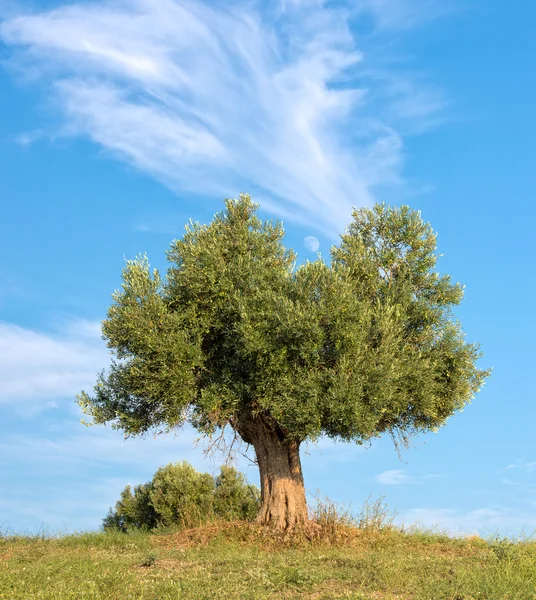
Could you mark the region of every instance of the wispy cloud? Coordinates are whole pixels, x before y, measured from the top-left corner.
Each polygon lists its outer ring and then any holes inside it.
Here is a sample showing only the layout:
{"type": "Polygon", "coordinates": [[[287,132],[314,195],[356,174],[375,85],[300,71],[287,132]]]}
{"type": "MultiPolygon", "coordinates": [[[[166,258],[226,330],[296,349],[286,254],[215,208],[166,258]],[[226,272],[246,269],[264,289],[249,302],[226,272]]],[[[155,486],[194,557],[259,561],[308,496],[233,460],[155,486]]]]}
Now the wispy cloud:
{"type": "MultiPolygon", "coordinates": [[[[61,421],[59,431],[37,434],[28,432],[4,435],[0,441],[0,472],[17,473],[10,477],[9,485],[0,486],[0,531],[9,527],[17,531],[36,531],[43,527],[50,532],[97,529],[109,506],[113,506],[127,482],[135,485],[150,480],[157,468],[170,462],[186,460],[202,471],[216,473],[224,457],[218,454],[206,457],[203,451],[206,446],[194,444],[199,435],[189,425],[177,433],[152,437],[123,439],[121,433],[104,427],[83,428],[74,418],[61,421]]],[[[254,468],[245,470],[252,482],[258,484],[258,470],[254,468]]],[[[248,467],[248,461],[239,461],[239,467],[248,467]]]]}
{"type": "Polygon", "coordinates": [[[453,11],[455,9],[453,0],[362,0],[359,4],[362,10],[371,12],[375,16],[379,29],[384,30],[399,30],[409,29],[440,17],[453,11]]]}
{"type": "Polygon", "coordinates": [[[110,477],[96,483],[87,480],[80,485],[81,481],[75,481],[71,487],[67,482],[50,481],[50,488],[40,489],[38,495],[32,488],[19,490],[11,488],[8,496],[4,496],[7,490],[0,491],[0,532],[5,533],[32,534],[42,532],[50,535],[71,533],[82,530],[94,530],[98,528],[109,507],[114,505],[125,485],[124,479],[110,477]],[[58,495],[58,489],[62,489],[62,493],[58,495]]]}
{"type": "Polygon", "coordinates": [[[0,463],[24,464],[29,468],[36,468],[34,463],[27,464],[27,457],[32,455],[34,461],[39,462],[39,470],[52,467],[64,471],[71,465],[78,469],[82,463],[88,468],[100,464],[120,464],[141,467],[177,460],[177,456],[193,453],[194,441],[199,437],[192,428],[188,427],[177,436],[170,434],[144,438],[132,438],[124,439],[121,433],[106,427],[84,427],[77,421],[65,421],[65,430],[77,433],[56,432],[37,436],[33,434],[10,435],[0,442],[0,463]]]}
{"type": "MultiPolygon", "coordinates": [[[[13,48],[11,63],[21,69],[42,73],[64,115],[64,133],[87,136],[112,154],[159,179],[175,190],[219,199],[246,189],[276,214],[336,233],[349,221],[351,206],[371,203],[376,186],[400,185],[403,147],[398,124],[405,119],[415,130],[430,124],[442,103],[435,91],[398,73],[396,77],[374,76],[374,67],[356,44],[349,22],[357,9],[329,7],[316,0],[287,0],[276,9],[258,8],[246,1],[212,5],[193,0],[125,0],[120,3],[104,0],[100,2],[70,4],[51,11],[7,18],[0,27],[0,37],[13,48]]],[[[380,29],[403,23],[406,29],[418,22],[417,15],[431,12],[433,3],[422,0],[389,1],[369,0],[364,4],[380,29]]]]}
{"type": "Polygon", "coordinates": [[[378,474],[374,479],[379,483],[386,485],[400,485],[410,483],[414,481],[414,477],[413,477],[404,470],[388,470],[378,474]]]}
{"type": "Polygon", "coordinates": [[[519,459],[500,470],[502,471],[508,471],[521,472],[525,474],[530,474],[536,471],[536,461],[526,461],[519,459]]]}
{"type": "Polygon", "coordinates": [[[502,477],[501,482],[502,483],[509,486],[521,488],[525,490],[529,490],[531,491],[536,490],[536,484],[532,483],[523,482],[517,481],[512,480],[508,478],[503,478],[502,477]]]}
{"type": "Polygon", "coordinates": [[[91,388],[95,382],[96,374],[109,364],[109,354],[100,338],[100,328],[99,323],[77,320],[63,324],[61,331],[49,333],[21,327],[8,323],[0,323],[0,404],[10,404],[19,408],[38,405],[42,407],[49,406],[61,398],[72,397],[84,388],[91,388]]]}
{"type": "Polygon", "coordinates": [[[530,535],[536,527],[536,518],[535,513],[498,505],[492,505],[465,511],[447,508],[416,508],[403,512],[398,516],[397,521],[407,526],[415,525],[428,528],[443,530],[453,534],[477,534],[487,536],[497,534],[516,536],[521,534],[530,535]]]}
{"type": "Polygon", "coordinates": [[[395,486],[412,483],[416,483],[419,484],[431,479],[435,479],[443,477],[443,475],[437,474],[427,474],[418,476],[412,475],[403,469],[397,469],[395,470],[388,470],[381,473],[376,476],[375,479],[378,483],[385,485],[391,485],[395,486]]]}
{"type": "Polygon", "coordinates": [[[505,474],[506,476],[501,477],[501,483],[508,486],[519,488],[529,494],[531,499],[534,495],[533,493],[536,488],[536,482],[533,475],[536,473],[536,461],[530,461],[519,459],[513,463],[509,464],[505,467],[499,469],[499,473],[505,474]]]}
{"type": "Polygon", "coordinates": [[[36,129],[38,130],[30,131],[18,135],[13,139],[16,143],[23,147],[28,147],[41,139],[46,135],[44,131],[40,129],[36,129]]]}

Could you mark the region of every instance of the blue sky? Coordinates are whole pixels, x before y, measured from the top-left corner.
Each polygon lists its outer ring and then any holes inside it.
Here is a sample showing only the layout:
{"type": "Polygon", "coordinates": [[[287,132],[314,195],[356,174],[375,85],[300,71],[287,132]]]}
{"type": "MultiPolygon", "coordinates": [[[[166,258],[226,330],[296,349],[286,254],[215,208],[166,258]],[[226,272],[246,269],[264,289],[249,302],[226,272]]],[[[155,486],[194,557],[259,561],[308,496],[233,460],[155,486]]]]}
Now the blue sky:
{"type": "MultiPolygon", "coordinates": [[[[306,488],[358,509],[367,498],[383,496],[406,525],[417,522],[458,532],[529,534],[536,529],[536,453],[533,440],[535,386],[533,242],[536,86],[533,79],[536,42],[532,30],[536,8],[526,2],[516,10],[500,0],[356,0],[352,3],[291,0],[283,2],[164,0],[0,2],[0,228],[0,528],[32,532],[42,528],[55,532],[95,529],[126,483],[146,482],[160,465],[185,458],[201,469],[215,471],[221,459],[205,457],[190,428],[173,436],[126,441],[111,428],[83,428],[74,395],[90,387],[110,359],[98,331],[126,259],[146,251],[154,266],[165,268],[164,252],[190,218],[207,222],[222,208],[222,200],[246,190],[261,204],[263,217],[284,220],[288,245],[298,250],[300,260],[316,258],[303,239],[315,236],[325,257],[350,219],[351,207],[382,201],[418,208],[439,234],[440,269],[466,285],[466,296],[457,313],[470,340],[482,343],[482,366],[495,369],[481,394],[437,433],[419,437],[400,460],[388,439],[379,439],[366,449],[322,440],[303,457],[306,488]]],[[[240,458],[237,463],[256,484],[256,469],[240,458]]]]}

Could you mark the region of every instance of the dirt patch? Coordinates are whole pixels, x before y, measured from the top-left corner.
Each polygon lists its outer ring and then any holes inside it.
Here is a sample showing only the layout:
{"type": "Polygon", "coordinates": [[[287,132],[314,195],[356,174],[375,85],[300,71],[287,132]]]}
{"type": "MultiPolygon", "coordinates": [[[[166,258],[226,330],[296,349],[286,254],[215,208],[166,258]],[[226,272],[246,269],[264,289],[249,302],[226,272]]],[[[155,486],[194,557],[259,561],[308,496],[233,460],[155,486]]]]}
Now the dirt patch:
{"type": "Polygon", "coordinates": [[[13,551],[2,554],[0,554],[0,561],[6,561],[13,557],[14,556],[14,552],[11,552],[13,551]]]}

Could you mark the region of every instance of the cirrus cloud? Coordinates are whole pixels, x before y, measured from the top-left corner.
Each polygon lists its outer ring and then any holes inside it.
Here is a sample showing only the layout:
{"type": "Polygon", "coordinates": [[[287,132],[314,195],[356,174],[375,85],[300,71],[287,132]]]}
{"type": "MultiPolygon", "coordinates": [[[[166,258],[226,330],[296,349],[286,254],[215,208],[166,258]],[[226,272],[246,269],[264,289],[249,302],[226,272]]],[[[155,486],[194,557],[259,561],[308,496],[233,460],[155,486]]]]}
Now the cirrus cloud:
{"type": "Polygon", "coordinates": [[[376,69],[357,44],[351,18],[364,10],[373,16],[379,29],[387,22],[430,9],[423,1],[405,0],[403,13],[391,2],[362,1],[356,9],[310,0],[288,1],[275,9],[239,0],[224,5],[210,5],[197,0],[124,0],[120,3],[104,0],[92,3],[76,2],[49,11],[9,16],[0,26],[0,38],[12,49],[9,62],[23,72],[39,73],[63,117],[63,134],[87,136],[112,155],[153,176],[176,191],[217,198],[247,189],[270,211],[334,235],[349,221],[352,206],[371,204],[377,186],[400,185],[403,154],[401,130],[422,129],[433,122],[442,105],[439,93],[401,73],[394,74],[376,69]],[[408,89],[417,102],[408,104],[408,89]]]}
{"type": "Polygon", "coordinates": [[[413,482],[414,478],[404,470],[388,470],[378,474],[375,478],[377,482],[386,485],[400,485],[413,482]]]}
{"type": "Polygon", "coordinates": [[[25,406],[38,404],[42,406],[66,397],[73,397],[83,389],[93,387],[97,373],[109,364],[109,354],[100,338],[100,324],[79,319],[65,324],[60,331],[51,333],[24,328],[10,323],[0,323],[0,404],[12,404],[20,407],[22,402],[25,406]]]}
{"type": "Polygon", "coordinates": [[[532,512],[499,505],[489,505],[465,511],[451,508],[414,508],[401,513],[395,521],[408,527],[426,528],[444,531],[452,535],[477,534],[482,536],[507,535],[514,537],[532,534],[536,527],[536,518],[532,512]]]}

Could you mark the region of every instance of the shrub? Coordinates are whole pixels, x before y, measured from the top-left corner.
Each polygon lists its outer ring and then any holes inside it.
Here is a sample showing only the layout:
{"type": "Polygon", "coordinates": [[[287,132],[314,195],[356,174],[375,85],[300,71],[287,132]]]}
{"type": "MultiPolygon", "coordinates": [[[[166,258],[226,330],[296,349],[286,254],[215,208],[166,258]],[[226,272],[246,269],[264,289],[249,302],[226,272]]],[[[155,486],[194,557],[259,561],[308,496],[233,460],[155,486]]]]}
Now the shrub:
{"type": "Polygon", "coordinates": [[[260,493],[257,487],[247,483],[245,476],[232,467],[222,466],[219,475],[215,481],[215,489],[213,499],[213,507],[215,515],[226,520],[253,520],[256,516],[259,510],[260,500],[260,493]]]}
{"type": "Polygon", "coordinates": [[[135,529],[143,529],[152,530],[159,526],[168,527],[178,526],[186,527],[199,525],[214,517],[226,520],[253,520],[259,510],[260,494],[257,487],[248,483],[244,475],[232,467],[223,466],[216,478],[207,473],[201,473],[188,463],[184,461],[179,463],[171,463],[157,470],[151,481],[133,488],[127,484],[113,510],[111,508],[102,523],[104,530],[119,530],[125,532],[135,529]]]}
{"type": "Polygon", "coordinates": [[[156,513],[158,524],[165,526],[181,525],[185,526],[198,524],[206,520],[210,514],[215,485],[214,479],[209,473],[200,473],[191,465],[185,461],[180,463],[171,463],[157,470],[153,478],[151,491],[149,493],[149,501],[156,513]]]}
{"type": "Polygon", "coordinates": [[[127,485],[121,494],[120,500],[116,503],[115,510],[110,509],[107,515],[103,520],[103,528],[107,530],[111,529],[125,531],[132,529],[152,529],[157,526],[158,521],[157,514],[151,502],[150,497],[152,482],[136,486],[133,493],[131,486],[127,485]]]}

